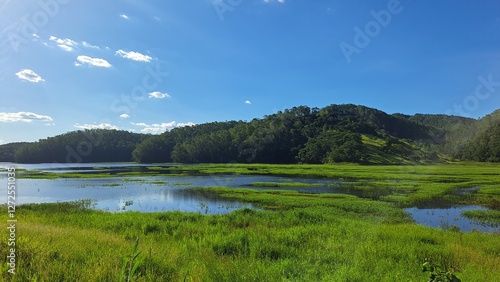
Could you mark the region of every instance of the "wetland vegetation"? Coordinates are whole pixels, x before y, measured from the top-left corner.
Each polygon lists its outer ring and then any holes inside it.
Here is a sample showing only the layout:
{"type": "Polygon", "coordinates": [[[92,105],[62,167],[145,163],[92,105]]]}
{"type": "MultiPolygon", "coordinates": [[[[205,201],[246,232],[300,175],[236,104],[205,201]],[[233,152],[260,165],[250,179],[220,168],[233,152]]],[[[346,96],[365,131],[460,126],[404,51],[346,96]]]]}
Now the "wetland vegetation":
{"type": "MultiPolygon", "coordinates": [[[[500,167],[494,164],[482,163],[459,163],[445,165],[419,166],[305,165],[225,164],[181,165],[168,165],[147,168],[140,172],[132,170],[119,174],[103,171],[104,165],[96,173],[100,179],[128,179],[122,184],[147,182],[155,186],[182,183],[176,180],[183,176],[206,175],[216,178],[221,176],[256,175],[281,176],[284,180],[252,181],[260,188],[200,187],[186,184],[179,187],[205,196],[250,203],[259,209],[245,208],[222,214],[206,214],[201,211],[194,213],[174,211],[168,212],[108,212],[93,209],[91,201],[29,204],[19,206],[16,215],[18,219],[18,272],[12,281],[98,281],[118,281],[124,260],[139,237],[140,262],[133,276],[133,281],[397,281],[426,281],[428,274],[421,272],[422,263],[429,261],[445,270],[452,269],[462,281],[494,281],[500,273],[500,237],[497,233],[463,232],[456,228],[438,229],[415,224],[404,208],[420,205],[424,206],[439,202],[451,205],[477,205],[490,209],[467,212],[463,214],[486,225],[497,223],[500,199],[500,167]],[[317,189],[315,182],[309,182],[304,179],[332,180],[334,188],[379,193],[378,197],[364,197],[346,193],[307,193],[290,190],[274,190],[301,185],[303,189],[317,189]],[[146,180],[140,173],[168,177],[172,180],[146,180]],[[299,176],[303,179],[298,182],[290,181],[299,176]]],[[[53,179],[78,179],[87,180],[94,174],[80,173],[20,171],[19,177],[33,177],[53,179]]],[[[122,186],[108,185],[107,190],[122,189],[122,186]]],[[[8,246],[2,241],[0,248],[3,252],[8,246]]],[[[1,230],[1,236],[7,236],[7,230],[1,230]]],[[[2,205],[2,212],[6,215],[6,207],[2,205]]],[[[123,203],[133,205],[136,200],[123,203]]],[[[4,279],[10,278],[2,271],[4,279]]]]}

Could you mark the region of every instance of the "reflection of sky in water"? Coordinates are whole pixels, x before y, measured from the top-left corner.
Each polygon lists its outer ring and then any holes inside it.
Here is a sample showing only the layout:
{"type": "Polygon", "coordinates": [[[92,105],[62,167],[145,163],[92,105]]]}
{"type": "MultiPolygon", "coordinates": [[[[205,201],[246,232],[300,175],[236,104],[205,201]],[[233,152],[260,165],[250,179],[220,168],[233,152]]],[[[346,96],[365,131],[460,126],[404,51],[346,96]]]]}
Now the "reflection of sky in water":
{"type": "Polygon", "coordinates": [[[456,226],[460,228],[461,231],[468,232],[472,231],[474,229],[485,232],[500,232],[500,227],[493,227],[479,224],[473,220],[466,218],[461,215],[461,211],[474,210],[487,210],[486,208],[479,206],[460,206],[462,207],[439,208],[409,208],[405,210],[410,213],[415,221],[416,222],[423,225],[438,228],[448,228],[452,226],[456,226]]]}
{"type": "MultiPolygon", "coordinates": [[[[208,213],[222,213],[245,207],[253,207],[252,205],[235,201],[218,198],[209,193],[196,192],[191,189],[191,185],[204,186],[213,186],[215,182],[220,182],[220,180],[206,176],[202,177],[144,177],[132,179],[137,181],[126,181],[132,178],[61,179],[48,180],[44,179],[17,179],[17,204],[32,203],[46,203],[72,201],[84,199],[96,200],[95,206],[98,210],[121,211],[125,210],[149,212],[175,210],[208,213]],[[155,184],[150,182],[157,181],[168,182],[155,184]]],[[[4,187],[2,193],[7,193],[4,187]]]]}
{"type": "MultiPolygon", "coordinates": [[[[91,199],[95,201],[97,209],[113,211],[132,211],[153,212],[177,210],[182,211],[210,213],[223,213],[244,207],[254,207],[250,204],[218,198],[212,194],[207,194],[191,189],[192,186],[223,186],[235,188],[269,189],[276,190],[290,190],[308,193],[341,193],[352,194],[364,197],[373,197],[368,194],[360,194],[360,190],[350,190],[343,187],[342,182],[334,179],[325,179],[248,175],[174,176],[164,176],[128,177],[69,179],[16,179],[16,204],[32,203],[74,201],[84,199],[91,199]],[[316,187],[251,187],[252,182],[298,182],[324,185],[316,187]],[[161,182],[155,185],[154,181],[161,182]]],[[[485,226],[461,216],[461,212],[467,210],[485,210],[486,208],[475,206],[456,207],[442,206],[441,202],[434,206],[406,209],[418,224],[439,228],[455,226],[466,232],[476,229],[485,232],[500,232],[500,227],[485,226]]],[[[74,169],[80,171],[96,167],[121,168],[130,166],[143,167],[148,165],[110,163],[112,164],[32,164],[14,165],[19,168],[61,171],[74,169]]],[[[7,202],[7,185],[1,185],[0,190],[2,202],[7,202]]],[[[9,163],[0,163],[0,168],[6,168],[13,165],[9,163]]],[[[1,172],[0,179],[5,179],[7,172],[1,172]]]]}

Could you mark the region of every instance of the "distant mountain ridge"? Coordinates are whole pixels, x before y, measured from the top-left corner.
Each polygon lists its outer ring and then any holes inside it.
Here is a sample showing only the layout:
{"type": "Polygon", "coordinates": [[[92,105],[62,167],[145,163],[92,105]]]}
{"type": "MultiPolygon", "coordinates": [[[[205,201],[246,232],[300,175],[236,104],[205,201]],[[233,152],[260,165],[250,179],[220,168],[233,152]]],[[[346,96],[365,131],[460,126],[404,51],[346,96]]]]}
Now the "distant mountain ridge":
{"type": "Polygon", "coordinates": [[[212,122],[189,127],[177,128],[159,135],[148,135],[116,130],[91,130],[71,132],[32,143],[5,144],[0,146],[0,161],[33,162],[100,162],[125,161],[152,162],[207,163],[227,163],[231,162],[252,163],[333,163],[348,162],[370,164],[425,164],[455,159],[462,160],[500,162],[500,109],[478,120],[464,117],[439,114],[388,114],[379,110],[359,105],[343,104],[327,106],[323,108],[295,107],[246,122],[240,121],[212,122]],[[100,141],[92,143],[89,139],[100,141]]]}

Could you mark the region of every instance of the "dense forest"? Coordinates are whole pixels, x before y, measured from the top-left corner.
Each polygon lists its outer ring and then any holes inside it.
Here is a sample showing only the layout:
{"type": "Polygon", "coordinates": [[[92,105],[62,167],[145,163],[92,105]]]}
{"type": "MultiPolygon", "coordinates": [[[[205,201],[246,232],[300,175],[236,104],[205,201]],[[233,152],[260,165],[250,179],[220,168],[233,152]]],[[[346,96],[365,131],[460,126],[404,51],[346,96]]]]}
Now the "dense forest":
{"type": "MultiPolygon", "coordinates": [[[[108,162],[110,161],[123,162],[131,161],[131,156],[137,145],[146,140],[150,135],[138,134],[125,131],[113,130],[94,129],[90,130],[70,132],[65,134],[40,140],[37,142],[25,144],[18,147],[14,154],[15,162],[24,163],[45,163],[56,162],[60,163],[99,162],[108,162]]],[[[8,144],[0,147],[0,156],[4,150],[8,144]]]]}
{"type": "Polygon", "coordinates": [[[328,106],[320,109],[300,106],[247,122],[238,121],[215,122],[186,127],[176,128],[159,135],[147,135],[115,130],[89,130],[72,132],[31,143],[13,143],[0,146],[0,161],[14,161],[22,163],[55,162],[90,162],[133,161],[146,163],[167,162],[190,163],[334,163],[347,162],[371,164],[422,164],[455,159],[477,161],[500,162],[500,110],[479,120],[457,116],[418,114],[414,115],[388,114],[376,109],[350,104],[328,106]]]}

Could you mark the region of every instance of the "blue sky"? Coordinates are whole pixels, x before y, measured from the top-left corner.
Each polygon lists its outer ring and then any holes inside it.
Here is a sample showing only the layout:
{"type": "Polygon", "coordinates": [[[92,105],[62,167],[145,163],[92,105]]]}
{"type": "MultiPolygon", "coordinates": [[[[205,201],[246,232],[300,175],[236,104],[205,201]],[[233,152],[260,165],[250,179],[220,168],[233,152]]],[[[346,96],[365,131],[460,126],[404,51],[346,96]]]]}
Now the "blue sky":
{"type": "Polygon", "coordinates": [[[29,1],[0,0],[0,143],[19,141],[32,141],[83,128],[112,128],[155,134],[180,126],[226,120],[249,120],[299,105],[322,107],[332,104],[353,103],[372,107],[391,113],[444,113],[479,118],[500,107],[500,2],[496,0],[472,1],[457,0],[433,1],[414,0],[346,1],[268,0],[145,0],[101,1],[51,0],[29,1]]]}

